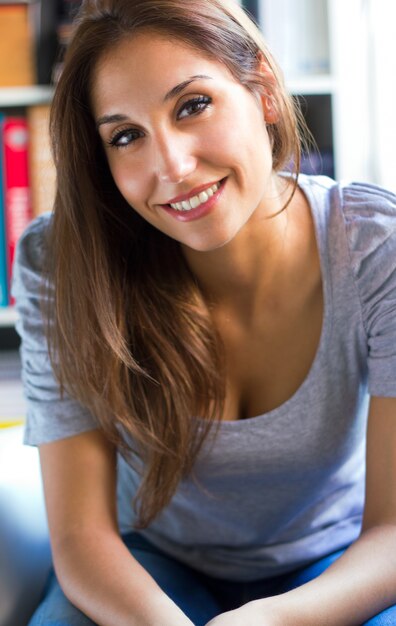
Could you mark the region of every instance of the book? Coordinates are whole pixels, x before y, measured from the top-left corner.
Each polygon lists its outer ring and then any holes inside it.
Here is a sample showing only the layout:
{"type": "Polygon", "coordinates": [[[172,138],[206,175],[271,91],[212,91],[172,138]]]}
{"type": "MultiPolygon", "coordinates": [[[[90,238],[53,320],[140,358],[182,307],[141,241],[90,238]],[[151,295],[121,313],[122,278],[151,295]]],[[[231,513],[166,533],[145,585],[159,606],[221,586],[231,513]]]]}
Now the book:
{"type": "Polygon", "coordinates": [[[18,4],[0,4],[0,87],[33,85],[36,82],[32,25],[30,18],[30,6],[26,3],[18,4]]]}
{"type": "MultiPolygon", "coordinates": [[[[2,123],[3,171],[5,218],[6,257],[7,265],[7,280],[8,290],[10,290],[13,263],[17,241],[28,225],[33,217],[30,194],[28,154],[28,127],[26,118],[5,116],[2,123]]],[[[11,296],[9,304],[15,304],[11,296]]]]}
{"type": "Polygon", "coordinates": [[[36,75],[36,82],[39,84],[50,84],[52,76],[53,67],[56,60],[58,49],[56,30],[58,16],[59,4],[60,0],[34,0],[31,4],[30,9],[31,23],[33,27],[33,45],[35,57],[36,75]]]}
{"type": "Polygon", "coordinates": [[[53,210],[56,190],[56,172],[51,151],[49,131],[49,126],[50,104],[47,105],[36,105],[28,108],[27,115],[29,134],[29,165],[32,211],[34,217],[45,212],[53,210]]]}
{"type": "MultiPolygon", "coordinates": [[[[9,303],[8,295],[7,263],[6,251],[5,228],[5,214],[4,197],[3,174],[2,152],[0,149],[0,307],[6,307],[9,303]]],[[[4,114],[0,113],[0,145],[2,145],[2,127],[4,118],[4,114]]]]}
{"type": "Polygon", "coordinates": [[[59,79],[63,69],[63,59],[73,33],[74,28],[73,21],[82,3],[82,0],[60,0],[59,3],[56,30],[58,45],[58,51],[56,61],[54,65],[52,76],[52,81],[55,85],[59,79]]]}

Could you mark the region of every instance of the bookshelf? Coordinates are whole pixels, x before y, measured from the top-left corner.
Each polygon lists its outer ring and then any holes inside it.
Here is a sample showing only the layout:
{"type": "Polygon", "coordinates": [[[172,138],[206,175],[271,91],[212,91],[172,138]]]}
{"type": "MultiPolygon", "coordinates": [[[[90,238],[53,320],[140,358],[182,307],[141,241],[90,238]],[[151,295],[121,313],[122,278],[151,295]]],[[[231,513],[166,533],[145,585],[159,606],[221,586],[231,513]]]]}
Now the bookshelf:
{"type": "MultiPolygon", "coordinates": [[[[54,88],[48,85],[31,85],[33,86],[9,87],[0,87],[0,111],[5,112],[7,111],[24,110],[37,105],[48,104],[51,102],[53,96],[54,88]]],[[[16,311],[11,307],[0,307],[0,328],[13,330],[17,317],[16,311]]],[[[3,348],[0,344],[0,350],[3,348]]]]}
{"type": "MultiPolygon", "coordinates": [[[[0,48],[1,52],[0,67],[0,113],[8,117],[27,117],[30,108],[48,104],[53,96],[53,89],[49,85],[51,61],[55,48],[56,35],[54,29],[50,32],[49,18],[53,20],[55,7],[59,4],[51,0],[0,0],[0,48]]],[[[0,311],[0,356],[4,351],[15,349],[20,343],[14,328],[17,317],[15,309],[1,306],[0,311]]],[[[2,194],[5,184],[5,177],[2,182],[2,194]]],[[[3,254],[0,262],[5,263],[3,254]]],[[[16,223],[10,229],[16,228],[16,223]]],[[[4,167],[4,153],[2,159],[4,167]]]]}
{"type": "Polygon", "coordinates": [[[369,64],[369,34],[370,28],[367,4],[361,0],[296,0],[247,0],[243,3],[257,21],[272,51],[282,67],[289,92],[301,101],[303,110],[320,152],[324,154],[323,164],[317,163],[318,173],[330,174],[339,180],[349,179],[375,181],[371,157],[373,138],[370,134],[369,113],[370,95],[367,68],[369,64]],[[326,171],[326,159],[332,161],[331,171],[326,171]]]}

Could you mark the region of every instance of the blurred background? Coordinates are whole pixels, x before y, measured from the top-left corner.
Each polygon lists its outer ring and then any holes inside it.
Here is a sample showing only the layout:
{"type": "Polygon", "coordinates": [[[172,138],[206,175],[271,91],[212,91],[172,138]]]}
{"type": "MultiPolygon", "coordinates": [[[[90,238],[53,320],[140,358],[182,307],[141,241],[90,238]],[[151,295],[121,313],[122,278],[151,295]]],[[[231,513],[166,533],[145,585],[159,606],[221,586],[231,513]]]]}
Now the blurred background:
{"type": "Polygon", "coordinates": [[[290,91],[300,99],[309,125],[318,145],[322,161],[315,156],[305,164],[305,169],[334,176],[338,179],[350,179],[370,181],[396,191],[396,125],[395,112],[396,90],[396,0],[246,0],[245,6],[258,23],[283,70],[290,91]]]}
{"type": "MultiPolygon", "coordinates": [[[[271,50],[283,70],[288,89],[299,102],[317,146],[303,156],[303,172],[328,175],[340,180],[352,179],[373,182],[396,191],[396,126],[395,113],[396,91],[396,0],[244,0],[240,0],[262,30],[271,50]]],[[[16,241],[31,219],[52,207],[55,190],[55,177],[49,145],[48,118],[54,87],[61,71],[63,54],[70,37],[72,18],[80,4],[79,0],[0,1],[0,362],[0,422],[5,424],[23,418],[24,405],[19,378],[18,340],[14,327],[16,319],[9,287],[16,241]]]]}

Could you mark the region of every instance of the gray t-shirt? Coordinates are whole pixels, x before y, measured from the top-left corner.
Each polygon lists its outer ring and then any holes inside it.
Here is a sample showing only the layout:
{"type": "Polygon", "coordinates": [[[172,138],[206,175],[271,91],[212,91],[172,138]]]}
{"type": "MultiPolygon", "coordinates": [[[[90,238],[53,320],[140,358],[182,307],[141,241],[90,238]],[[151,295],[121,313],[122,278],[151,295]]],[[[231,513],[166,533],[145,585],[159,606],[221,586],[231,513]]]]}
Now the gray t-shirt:
{"type": "MultiPolygon", "coordinates": [[[[315,359],[302,385],[288,401],[268,413],[244,420],[223,422],[216,439],[210,435],[195,464],[195,480],[189,479],[182,481],[170,504],[143,533],[151,542],[171,555],[207,574],[231,580],[248,581],[277,575],[308,563],[351,543],[359,534],[364,503],[365,439],[369,395],[396,397],[396,196],[372,185],[355,183],[341,186],[328,178],[301,175],[299,184],[308,198],[315,224],[322,271],[325,309],[321,336],[315,359]]],[[[25,443],[35,445],[70,436],[97,427],[93,416],[69,396],[60,400],[58,386],[51,372],[39,309],[39,293],[43,235],[51,216],[45,215],[34,221],[18,244],[13,289],[20,317],[16,327],[22,339],[23,376],[28,406],[25,443]]],[[[140,481],[136,473],[119,454],[118,461],[118,506],[120,531],[132,530],[134,517],[131,502],[140,481]]]]}

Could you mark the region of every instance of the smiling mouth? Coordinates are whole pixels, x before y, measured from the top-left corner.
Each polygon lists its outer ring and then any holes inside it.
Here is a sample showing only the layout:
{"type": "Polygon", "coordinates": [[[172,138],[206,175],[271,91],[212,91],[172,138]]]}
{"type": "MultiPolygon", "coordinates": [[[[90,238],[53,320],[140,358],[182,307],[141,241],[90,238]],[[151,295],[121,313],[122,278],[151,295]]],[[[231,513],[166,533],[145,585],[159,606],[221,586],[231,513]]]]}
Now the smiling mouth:
{"type": "Polygon", "coordinates": [[[186,200],[180,202],[172,203],[168,204],[171,208],[177,211],[183,212],[187,212],[197,208],[201,205],[208,201],[210,197],[212,197],[221,186],[222,181],[219,181],[210,187],[186,200]]]}

